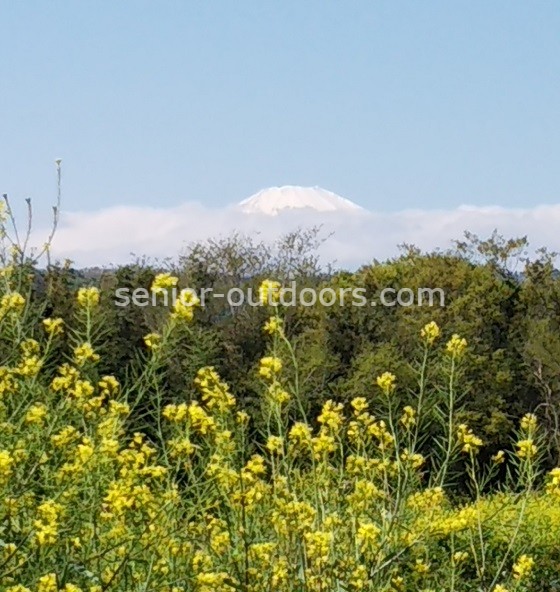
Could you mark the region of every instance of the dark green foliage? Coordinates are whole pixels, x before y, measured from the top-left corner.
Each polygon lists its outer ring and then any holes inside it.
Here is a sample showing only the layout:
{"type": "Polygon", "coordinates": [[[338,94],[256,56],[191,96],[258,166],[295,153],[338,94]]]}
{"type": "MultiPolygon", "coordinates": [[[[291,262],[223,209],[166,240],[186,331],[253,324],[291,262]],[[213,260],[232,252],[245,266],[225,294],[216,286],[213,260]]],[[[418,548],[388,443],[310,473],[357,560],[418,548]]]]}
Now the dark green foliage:
{"type": "MultiPolygon", "coordinates": [[[[491,453],[503,445],[517,420],[525,412],[536,411],[548,429],[550,464],[560,461],[560,278],[554,267],[554,256],[542,250],[531,261],[524,257],[527,244],[524,239],[506,240],[494,233],[487,241],[470,234],[451,251],[424,253],[406,245],[398,258],[384,262],[375,261],[353,273],[325,271],[320,266],[316,250],[321,242],[319,229],[294,232],[272,246],[237,234],[229,238],[192,245],[176,264],[163,266],[141,262],[89,275],[66,266],[51,267],[26,289],[47,305],[38,315],[68,317],[74,311],[74,294],[78,286],[96,283],[102,289],[102,307],[108,321],[110,350],[102,352],[103,372],[122,378],[134,369],[133,351],[168,312],[163,306],[115,306],[115,289],[149,288],[156,273],[167,269],[180,278],[180,285],[225,294],[229,288],[256,289],[264,277],[297,283],[298,289],[306,287],[361,288],[368,302],[368,306],[294,307],[286,311],[286,331],[295,344],[302,391],[311,414],[329,397],[346,402],[357,396],[376,398],[375,376],[387,370],[397,374],[400,396],[405,403],[416,386],[417,372],[407,361],[420,356],[419,331],[432,319],[442,328],[441,348],[454,332],[466,338],[469,344],[460,394],[465,404],[464,418],[485,440],[491,453]],[[383,289],[409,288],[415,295],[420,288],[442,288],[446,305],[422,306],[369,306],[369,301],[379,302],[383,289]]],[[[224,299],[210,297],[196,315],[195,323],[176,345],[176,356],[162,372],[177,401],[191,397],[193,377],[199,367],[212,364],[235,389],[235,394],[248,408],[256,404],[256,369],[259,359],[267,353],[268,341],[261,328],[269,313],[262,307],[231,307],[224,299]]],[[[58,347],[68,350],[64,342],[58,347]]]]}

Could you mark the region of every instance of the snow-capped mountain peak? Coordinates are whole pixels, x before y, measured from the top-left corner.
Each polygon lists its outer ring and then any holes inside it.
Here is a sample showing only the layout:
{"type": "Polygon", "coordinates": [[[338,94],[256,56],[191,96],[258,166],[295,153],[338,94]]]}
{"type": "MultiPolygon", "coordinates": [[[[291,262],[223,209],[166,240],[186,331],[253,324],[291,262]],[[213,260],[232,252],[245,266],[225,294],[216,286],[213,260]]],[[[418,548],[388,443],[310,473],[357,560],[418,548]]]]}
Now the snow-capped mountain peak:
{"type": "Polygon", "coordinates": [[[353,202],[327,190],[317,187],[283,186],[264,189],[237,204],[238,208],[245,213],[253,214],[276,215],[285,210],[291,210],[305,208],[321,212],[359,212],[363,209],[353,202]]]}

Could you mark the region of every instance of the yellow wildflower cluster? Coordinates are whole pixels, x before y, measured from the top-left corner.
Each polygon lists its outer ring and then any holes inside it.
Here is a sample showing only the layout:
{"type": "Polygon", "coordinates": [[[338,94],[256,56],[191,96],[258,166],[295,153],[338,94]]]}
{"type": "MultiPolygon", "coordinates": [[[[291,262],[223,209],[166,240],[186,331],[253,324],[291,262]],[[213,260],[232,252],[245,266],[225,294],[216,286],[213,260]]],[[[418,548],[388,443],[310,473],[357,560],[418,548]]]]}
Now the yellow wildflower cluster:
{"type": "Polygon", "coordinates": [[[443,488],[439,487],[427,489],[422,491],[413,493],[407,500],[407,505],[411,508],[421,511],[428,510],[432,510],[441,506],[445,500],[445,494],[443,488]]]}
{"type": "Polygon", "coordinates": [[[323,406],[321,413],[318,417],[318,422],[323,426],[336,434],[340,429],[344,421],[343,410],[343,404],[339,403],[335,403],[331,400],[328,400],[323,406]]]}
{"type": "Polygon", "coordinates": [[[476,454],[483,445],[483,441],[473,433],[472,429],[468,428],[467,424],[460,424],[457,430],[457,434],[458,442],[461,447],[462,452],[469,454],[472,453],[476,454]]]}
{"type": "Polygon", "coordinates": [[[281,319],[276,316],[271,316],[266,322],[263,328],[264,332],[272,335],[281,333],[283,329],[283,323],[281,319]]]}
{"type": "Polygon", "coordinates": [[[0,486],[4,485],[8,480],[11,476],[14,463],[14,459],[13,458],[9,451],[0,449],[0,486]]]}
{"type": "Polygon", "coordinates": [[[282,438],[278,436],[271,435],[267,438],[266,447],[269,452],[273,454],[280,455],[284,454],[284,442],[282,438]]]}
{"type": "Polygon", "coordinates": [[[424,464],[426,459],[422,454],[418,453],[413,453],[405,448],[401,454],[400,458],[402,462],[406,465],[410,466],[414,470],[420,469],[424,464]]]}
{"type": "Polygon", "coordinates": [[[377,384],[386,395],[390,395],[395,389],[396,376],[389,372],[385,372],[379,376],[378,376],[376,380],[377,384]]]}
{"type": "Polygon", "coordinates": [[[274,380],[281,371],[282,369],[282,362],[280,358],[268,356],[261,359],[260,364],[259,371],[259,375],[263,378],[269,380],[274,380]]]}
{"type": "Polygon", "coordinates": [[[220,379],[219,375],[213,367],[204,367],[198,371],[195,382],[201,393],[203,401],[209,410],[216,410],[222,413],[235,405],[236,401],[231,393],[228,385],[220,379]]]}
{"type": "Polygon", "coordinates": [[[196,294],[192,290],[186,289],[181,291],[178,297],[173,304],[173,311],[171,315],[173,319],[183,321],[188,323],[192,321],[194,317],[194,310],[200,303],[200,301],[196,294]]]}
{"type": "Polygon", "coordinates": [[[43,360],[37,355],[31,355],[27,357],[24,357],[17,367],[14,369],[14,373],[24,377],[35,377],[40,371],[43,365],[43,360]]]}
{"type": "Polygon", "coordinates": [[[503,450],[499,450],[498,452],[491,457],[492,461],[497,464],[501,464],[505,462],[505,453],[503,450]]]}
{"type": "Polygon", "coordinates": [[[171,404],[166,406],[163,411],[163,417],[169,421],[175,423],[188,422],[191,428],[196,432],[202,435],[206,435],[215,431],[216,427],[216,422],[214,418],[206,412],[198,402],[194,401],[190,404],[171,404]]]}
{"type": "Polygon", "coordinates": [[[537,455],[538,449],[532,438],[527,439],[521,440],[516,443],[517,451],[517,456],[522,459],[533,459],[537,455]]]}
{"type": "Polygon", "coordinates": [[[458,334],[454,334],[451,339],[447,342],[446,346],[446,350],[448,354],[455,358],[457,358],[463,355],[467,347],[467,342],[465,338],[461,338],[458,334]]]}
{"type": "Polygon", "coordinates": [[[100,357],[94,350],[91,344],[87,342],[79,345],[74,348],[74,363],[78,366],[83,366],[88,363],[95,363],[99,361],[100,357]]]}
{"type": "Polygon", "coordinates": [[[534,434],[537,428],[538,422],[537,418],[533,413],[529,413],[524,415],[520,423],[520,427],[522,431],[528,434],[534,434]]]}
{"type": "Polygon", "coordinates": [[[41,403],[38,403],[31,406],[28,410],[25,416],[25,422],[29,424],[35,424],[42,425],[48,413],[48,410],[45,404],[41,403]]]}
{"type": "Polygon", "coordinates": [[[306,549],[308,559],[315,568],[320,568],[324,566],[328,563],[332,544],[333,544],[333,537],[332,533],[323,531],[312,531],[305,533],[304,537],[306,549]]]}
{"type": "Polygon", "coordinates": [[[120,387],[119,383],[115,377],[111,375],[104,375],[98,383],[98,387],[101,395],[105,397],[112,397],[116,396],[119,391],[120,387]]]}
{"type": "Polygon", "coordinates": [[[156,275],[151,285],[151,291],[156,294],[160,294],[165,292],[170,289],[176,287],[178,284],[178,278],[174,276],[169,273],[161,273],[156,275]]]}
{"type": "Polygon", "coordinates": [[[149,349],[154,350],[158,349],[161,344],[162,336],[158,333],[150,333],[144,336],[144,342],[149,349]]]}
{"type": "Polygon", "coordinates": [[[547,483],[546,488],[547,493],[555,495],[560,497],[560,467],[555,467],[557,468],[552,469],[548,475],[548,479],[547,483]]]}
{"type": "Polygon", "coordinates": [[[63,506],[51,500],[49,500],[42,503],[37,509],[37,513],[38,517],[34,524],[36,530],[35,537],[36,541],[39,546],[45,546],[54,544],[58,539],[59,522],[63,506]]]}
{"type": "Polygon", "coordinates": [[[422,338],[428,345],[432,345],[440,335],[440,330],[438,325],[433,321],[427,324],[422,328],[421,333],[422,338]]]}
{"type": "Polygon", "coordinates": [[[259,300],[261,304],[275,306],[279,303],[281,295],[281,285],[278,281],[268,280],[268,279],[263,281],[259,287],[258,293],[259,295],[259,300]]]}
{"type": "Polygon", "coordinates": [[[518,559],[513,566],[512,570],[513,576],[516,580],[520,580],[527,579],[530,575],[533,569],[535,562],[533,558],[527,555],[523,554],[518,559]]]}
{"type": "Polygon", "coordinates": [[[288,402],[291,398],[289,393],[284,389],[280,383],[275,380],[267,386],[266,394],[270,402],[276,405],[281,406],[288,402]]]}
{"type": "Polygon", "coordinates": [[[18,315],[22,313],[25,307],[26,303],[25,299],[22,295],[17,292],[10,292],[0,297],[0,320],[10,314],[18,315]]]}
{"type": "Polygon", "coordinates": [[[48,318],[43,320],[43,325],[47,334],[51,336],[59,335],[64,332],[64,322],[62,318],[48,318]]]}
{"type": "Polygon", "coordinates": [[[381,531],[378,526],[370,522],[361,523],[358,528],[356,538],[359,543],[361,552],[364,553],[372,553],[376,550],[379,540],[381,531]]]}
{"type": "Polygon", "coordinates": [[[92,309],[97,307],[100,301],[100,293],[98,288],[94,287],[83,287],[78,290],[77,295],[77,299],[78,305],[84,309],[92,309]]]}
{"type": "Polygon", "coordinates": [[[399,421],[402,426],[407,430],[416,425],[416,411],[410,406],[405,406],[403,409],[403,413],[399,421]]]}

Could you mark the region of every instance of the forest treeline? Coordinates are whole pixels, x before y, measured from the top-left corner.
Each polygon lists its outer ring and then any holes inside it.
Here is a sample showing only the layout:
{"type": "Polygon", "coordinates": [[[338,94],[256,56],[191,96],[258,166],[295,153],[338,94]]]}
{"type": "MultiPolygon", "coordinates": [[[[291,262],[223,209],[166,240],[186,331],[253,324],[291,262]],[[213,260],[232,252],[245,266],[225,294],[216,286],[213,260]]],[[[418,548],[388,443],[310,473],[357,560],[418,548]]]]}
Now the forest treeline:
{"type": "MultiPolygon", "coordinates": [[[[445,294],[445,305],[423,306],[296,306],[285,309],[285,330],[296,352],[301,393],[310,413],[314,416],[328,398],[347,403],[356,397],[375,398],[374,378],[388,370],[397,377],[404,403],[417,386],[417,369],[409,362],[420,355],[417,334],[427,322],[436,321],[446,339],[457,332],[469,342],[462,370],[460,399],[463,418],[485,440],[487,456],[506,446],[516,423],[527,411],[537,414],[547,434],[547,464],[556,465],[560,459],[560,277],[555,268],[555,254],[542,250],[529,259],[527,239],[506,239],[495,233],[485,240],[468,233],[449,250],[426,252],[404,244],[398,257],[384,261],[374,260],[353,272],[336,270],[321,265],[317,254],[322,240],[319,227],[290,233],[272,245],[240,235],[194,244],[177,260],[161,262],[143,260],[107,270],[76,270],[70,263],[49,266],[47,270],[29,269],[29,286],[38,316],[67,318],[76,305],[74,295],[80,285],[97,285],[100,289],[105,345],[100,370],[123,381],[138,371],[135,351],[144,346],[143,339],[168,312],[164,306],[115,306],[115,291],[119,288],[149,288],[156,274],[166,270],[179,278],[180,288],[211,288],[222,294],[232,287],[256,288],[265,277],[285,283],[296,281],[298,288],[362,288],[368,300],[376,300],[383,289],[441,288],[445,294]]],[[[223,299],[210,299],[204,308],[197,309],[193,324],[175,341],[175,356],[160,370],[165,377],[169,401],[190,400],[194,393],[194,378],[199,367],[213,366],[230,386],[241,405],[249,409],[258,403],[258,380],[255,370],[267,350],[267,339],[261,327],[269,314],[265,307],[232,307],[223,299]]],[[[68,344],[63,338],[58,345],[63,356],[68,344]]]]}

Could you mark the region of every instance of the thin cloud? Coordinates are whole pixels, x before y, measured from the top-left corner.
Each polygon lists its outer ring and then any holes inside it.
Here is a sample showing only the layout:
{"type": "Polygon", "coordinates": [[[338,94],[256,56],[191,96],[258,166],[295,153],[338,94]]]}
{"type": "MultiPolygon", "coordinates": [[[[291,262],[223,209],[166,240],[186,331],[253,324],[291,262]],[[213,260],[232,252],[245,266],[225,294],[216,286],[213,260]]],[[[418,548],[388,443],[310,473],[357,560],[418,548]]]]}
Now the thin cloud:
{"type": "Polygon", "coordinates": [[[560,250],[560,237],[557,230],[560,224],[560,205],[543,205],[527,209],[463,206],[450,210],[409,210],[391,213],[371,212],[356,213],[293,211],[277,216],[245,214],[234,208],[211,209],[196,203],[186,203],[174,208],[157,208],[118,206],[93,212],[76,212],[64,214],[53,243],[52,254],[57,259],[71,259],[78,266],[101,266],[131,262],[133,253],[160,259],[177,256],[190,243],[220,236],[227,236],[236,231],[272,240],[295,228],[321,224],[325,236],[330,235],[321,248],[321,259],[346,267],[353,267],[372,260],[394,256],[398,251],[398,245],[404,243],[413,244],[424,250],[449,247],[454,239],[462,238],[465,229],[487,238],[495,228],[507,238],[527,235],[533,247],[545,246],[552,250],[560,250]]]}

